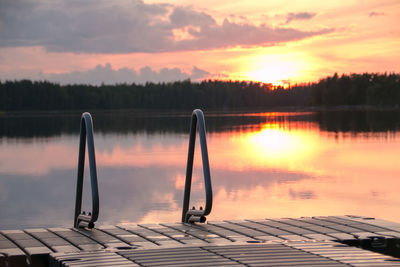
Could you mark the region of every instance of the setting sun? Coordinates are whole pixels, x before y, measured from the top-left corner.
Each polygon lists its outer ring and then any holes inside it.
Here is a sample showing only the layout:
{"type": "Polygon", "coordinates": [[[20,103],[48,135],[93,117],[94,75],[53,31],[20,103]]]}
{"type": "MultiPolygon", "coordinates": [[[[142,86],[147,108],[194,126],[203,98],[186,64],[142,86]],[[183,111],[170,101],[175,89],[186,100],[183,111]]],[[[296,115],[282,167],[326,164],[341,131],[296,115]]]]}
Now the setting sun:
{"type": "Polygon", "coordinates": [[[243,71],[246,75],[246,79],[267,83],[271,83],[274,85],[287,86],[291,83],[304,79],[303,70],[306,69],[306,65],[307,59],[303,55],[296,53],[285,54],[280,52],[278,47],[272,51],[269,51],[269,53],[273,52],[275,54],[266,54],[267,51],[262,50],[250,57],[248,63],[243,71]]]}
{"type": "Polygon", "coordinates": [[[294,72],[293,67],[290,63],[278,62],[280,63],[274,62],[270,62],[259,68],[249,73],[247,77],[251,80],[254,80],[265,83],[271,83],[274,85],[283,85],[292,77],[294,72]]]}

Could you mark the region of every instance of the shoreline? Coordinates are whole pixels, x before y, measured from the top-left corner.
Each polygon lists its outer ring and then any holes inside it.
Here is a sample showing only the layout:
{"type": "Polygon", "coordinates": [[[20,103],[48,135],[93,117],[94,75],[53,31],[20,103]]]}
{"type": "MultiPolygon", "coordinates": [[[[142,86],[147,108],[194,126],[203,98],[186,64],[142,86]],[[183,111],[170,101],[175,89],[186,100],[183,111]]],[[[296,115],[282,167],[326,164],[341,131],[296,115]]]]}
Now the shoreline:
{"type": "MultiPolygon", "coordinates": [[[[271,107],[240,108],[225,108],[217,109],[213,108],[207,109],[201,108],[205,113],[212,114],[229,114],[252,113],[281,112],[317,112],[326,111],[330,112],[339,111],[393,111],[400,110],[400,106],[397,105],[393,106],[383,106],[361,105],[352,106],[350,105],[342,105],[340,106],[293,106],[271,107]]],[[[71,115],[75,116],[84,112],[89,112],[93,114],[115,113],[114,114],[126,113],[133,116],[162,116],[185,115],[190,116],[193,110],[173,109],[93,109],[80,109],[78,110],[30,110],[0,111],[0,117],[11,117],[15,116],[17,117],[22,116],[27,117],[32,116],[71,115]]]]}

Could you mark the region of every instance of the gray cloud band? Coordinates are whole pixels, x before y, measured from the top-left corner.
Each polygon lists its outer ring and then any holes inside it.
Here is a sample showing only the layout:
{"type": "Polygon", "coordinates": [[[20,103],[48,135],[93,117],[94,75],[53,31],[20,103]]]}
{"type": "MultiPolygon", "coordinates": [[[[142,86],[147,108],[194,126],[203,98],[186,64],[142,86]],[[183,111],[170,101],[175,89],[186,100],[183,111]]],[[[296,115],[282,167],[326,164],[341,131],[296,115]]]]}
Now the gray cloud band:
{"type": "MultiPolygon", "coordinates": [[[[77,1],[73,0],[47,1],[0,0],[0,46],[4,47],[23,46],[44,46],[48,51],[57,52],[90,53],[127,53],[142,52],[153,53],[189,50],[201,50],[240,46],[269,46],[278,43],[292,41],[329,33],[335,29],[318,29],[314,31],[302,31],[298,29],[283,27],[273,28],[265,24],[259,25],[247,23],[235,23],[226,19],[219,25],[212,16],[203,12],[199,12],[187,7],[180,7],[167,4],[147,4],[139,0],[117,2],[113,1],[77,1]]],[[[313,16],[308,13],[301,13],[293,15],[298,19],[306,15],[313,16]]]]}
{"type": "Polygon", "coordinates": [[[94,68],[86,71],[75,71],[67,73],[55,74],[42,74],[40,78],[50,81],[57,82],[61,84],[87,84],[98,85],[102,84],[129,83],[163,82],[168,82],[173,81],[190,79],[196,81],[206,77],[211,73],[193,66],[191,73],[187,73],[178,68],[163,68],[158,71],[153,70],[149,67],[144,67],[137,71],[127,68],[123,68],[116,70],[112,69],[110,64],[103,65],[98,65],[94,68]]]}
{"type": "Polygon", "coordinates": [[[300,12],[298,13],[288,13],[287,15],[286,24],[287,24],[294,20],[307,20],[311,19],[316,16],[316,13],[306,12],[300,12]]]}

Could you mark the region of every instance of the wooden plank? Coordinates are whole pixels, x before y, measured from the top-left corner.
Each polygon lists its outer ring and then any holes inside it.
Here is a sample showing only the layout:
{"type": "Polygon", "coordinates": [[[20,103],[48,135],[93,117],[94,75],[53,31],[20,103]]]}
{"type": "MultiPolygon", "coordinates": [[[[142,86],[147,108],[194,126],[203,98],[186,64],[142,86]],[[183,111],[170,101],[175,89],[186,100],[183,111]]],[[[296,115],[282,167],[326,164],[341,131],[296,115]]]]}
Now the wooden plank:
{"type": "Polygon", "coordinates": [[[95,241],[103,246],[107,248],[114,248],[116,249],[121,248],[125,249],[132,248],[132,249],[137,247],[138,246],[133,246],[128,242],[114,235],[98,229],[87,229],[83,228],[81,229],[72,229],[75,231],[95,241]]]}
{"type": "Polygon", "coordinates": [[[394,239],[396,240],[400,238],[400,229],[396,229],[398,225],[396,223],[392,223],[388,222],[387,225],[378,225],[367,223],[369,222],[376,223],[380,223],[380,220],[370,219],[372,218],[367,218],[367,220],[363,219],[359,219],[364,221],[353,221],[355,222],[351,225],[355,225],[357,228],[372,232],[375,236],[379,236],[384,237],[387,239],[394,239]],[[391,226],[389,225],[393,224],[394,228],[388,228],[385,226],[391,226]]]}
{"type": "Polygon", "coordinates": [[[112,252],[102,251],[93,251],[91,252],[67,253],[54,253],[50,255],[49,265],[50,267],[71,266],[77,266],[75,267],[83,266],[87,267],[96,266],[140,266],[125,258],[116,253],[112,252]]]}
{"type": "Polygon", "coordinates": [[[312,219],[304,218],[300,218],[296,219],[290,219],[285,223],[300,227],[301,225],[301,228],[309,230],[312,232],[322,234],[329,235],[333,233],[337,233],[339,232],[335,229],[329,228],[322,225],[313,223],[314,222],[312,219]]]}
{"type": "Polygon", "coordinates": [[[391,230],[400,231],[400,223],[390,221],[379,219],[366,217],[352,216],[334,216],[335,218],[339,218],[346,219],[352,221],[369,224],[384,228],[391,229],[391,230]]]}
{"type": "Polygon", "coordinates": [[[371,224],[364,222],[360,222],[347,219],[338,218],[334,217],[327,217],[322,219],[329,221],[335,221],[344,225],[349,225],[355,228],[362,230],[362,232],[371,232],[375,233],[380,232],[384,232],[388,230],[387,228],[380,227],[376,225],[371,224]]]}
{"type": "Polygon", "coordinates": [[[115,226],[104,226],[99,228],[99,230],[103,232],[113,236],[127,244],[132,247],[145,248],[147,248],[158,247],[159,245],[143,237],[121,228],[119,228],[115,226]]]}
{"type": "MultiPolygon", "coordinates": [[[[268,232],[264,231],[265,230],[261,227],[255,228],[257,227],[250,226],[248,226],[253,224],[251,222],[247,222],[241,221],[242,222],[237,222],[226,220],[225,223],[221,223],[220,225],[228,229],[232,229],[246,236],[248,236],[257,239],[258,236],[264,236],[268,234],[272,234],[268,232]]],[[[287,232],[286,232],[288,234],[292,234],[287,232]]]]}
{"type": "Polygon", "coordinates": [[[37,254],[50,253],[51,251],[46,245],[41,242],[30,235],[21,230],[5,230],[1,232],[4,235],[10,240],[11,240],[19,247],[30,254],[37,254]]]}
{"type": "Polygon", "coordinates": [[[332,264],[338,264],[338,262],[299,250],[283,245],[261,244],[259,245],[247,245],[237,246],[215,247],[204,247],[208,250],[241,263],[251,266],[280,266],[287,265],[285,266],[308,265],[317,264],[321,265],[332,264]]]}
{"type": "Polygon", "coordinates": [[[236,232],[232,231],[212,225],[211,221],[206,224],[193,224],[193,227],[199,228],[199,229],[210,232],[211,233],[217,235],[222,238],[229,240],[233,242],[245,239],[248,240],[248,238],[247,237],[236,232]]]}
{"type": "Polygon", "coordinates": [[[24,231],[29,234],[50,248],[55,252],[75,252],[79,251],[79,248],[73,245],[73,244],[51,232],[46,229],[28,229],[24,231]]]}
{"type": "Polygon", "coordinates": [[[28,265],[27,261],[27,257],[24,251],[23,251],[14,243],[7,238],[0,231],[0,266],[26,266],[28,265]]]}
{"type": "Polygon", "coordinates": [[[68,228],[49,228],[48,230],[53,233],[62,238],[66,240],[70,243],[82,250],[97,250],[105,248],[105,246],[98,242],[82,234],[77,231],[74,231],[68,228]]]}
{"type": "MultiPolygon", "coordinates": [[[[35,238],[21,230],[4,230],[0,232],[5,236],[5,237],[11,241],[21,250],[27,255],[27,260],[31,265],[36,266],[47,266],[47,260],[48,254],[52,252],[47,246],[35,238]]],[[[22,259],[14,259],[21,262],[23,257],[18,250],[13,251],[19,254],[12,257],[17,257],[22,259]]],[[[11,251],[4,251],[3,249],[2,253],[7,254],[9,259],[11,251]]]]}
{"type": "Polygon", "coordinates": [[[249,229],[245,227],[233,224],[226,222],[209,222],[208,224],[212,225],[216,227],[217,227],[216,231],[220,231],[227,230],[231,232],[236,233],[232,236],[227,236],[233,238],[237,241],[250,241],[261,240],[256,237],[259,236],[264,236],[267,234],[266,233],[249,229]]]}
{"type": "Polygon", "coordinates": [[[337,239],[333,237],[328,235],[316,233],[314,234],[304,234],[304,236],[312,240],[335,240],[337,239]]]}
{"type": "Polygon", "coordinates": [[[159,245],[167,244],[168,242],[177,244],[182,243],[171,238],[165,235],[158,232],[154,231],[153,230],[138,226],[126,226],[122,225],[118,227],[131,233],[139,236],[145,239],[154,244],[159,245]]]}
{"type": "Polygon", "coordinates": [[[286,223],[285,221],[281,220],[277,220],[267,219],[260,223],[267,225],[272,225],[272,226],[277,228],[291,233],[294,234],[301,235],[314,234],[317,233],[309,229],[300,227],[292,224],[286,223]]]}
{"type": "Polygon", "coordinates": [[[318,225],[332,229],[336,230],[338,232],[353,234],[351,233],[363,232],[359,229],[354,227],[354,225],[349,225],[341,224],[336,222],[324,220],[322,218],[316,217],[309,221],[312,222],[314,224],[318,225]]]}
{"type": "Polygon", "coordinates": [[[373,265],[382,266],[400,266],[400,261],[398,265],[397,262],[390,262],[388,265],[388,260],[395,259],[395,258],[388,256],[354,247],[350,247],[345,245],[338,245],[333,242],[326,242],[300,243],[290,242],[286,244],[286,245],[308,252],[332,259],[346,264],[350,264],[354,266],[363,266],[364,263],[370,263],[372,267],[373,265]],[[363,257],[359,258],[361,254],[363,257]]]}
{"type": "Polygon", "coordinates": [[[299,234],[297,231],[297,233],[289,231],[285,229],[278,228],[272,225],[268,224],[268,221],[264,220],[252,220],[250,221],[246,221],[238,224],[242,226],[262,231],[271,235],[276,236],[281,236],[288,235],[299,234]]]}
{"type": "Polygon", "coordinates": [[[199,245],[209,243],[205,241],[197,238],[193,236],[182,232],[172,228],[166,227],[162,225],[158,224],[147,224],[145,225],[139,225],[139,226],[153,231],[169,238],[171,243],[174,241],[178,242],[182,244],[186,244],[199,245]]]}
{"type": "MultiPolygon", "coordinates": [[[[285,219],[285,223],[290,224],[297,225],[301,227],[302,228],[308,229],[316,233],[329,237],[328,239],[332,239],[342,241],[352,240],[356,240],[355,236],[349,233],[341,232],[340,230],[329,227],[335,224],[323,223],[319,222],[315,219],[311,218],[300,218],[298,219],[285,219]],[[319,224],[314,224],[317,223],[319,224]]],[[[326,240],[326,238],[322,239],[320,240],[326,240]]]]}
{"type": "Polygon", "coordinates": [[[230,264],[235,262],[210,252],[199,247],[193,247],[189,248],[181,248],[161,249],[157,249],[150,251],[141,251],[119,252],[122,255],[142,265],[149,266],[191,266],[211,264],[215,266],[216,265],[230,264]]]}
{"type": "Polygon", "coordinates": [[[161,224],[164,226],[173,229],[182,233],[193,237],[204,242],[199,242],[191,240],[190,242],[184,241],[187,244],[202,244],[216,242],[231,242],[230,240],[219,236],[203,229],[195,227],[192,225],[181,223],[176,223],[174,224],[161,224]],[[224,239],[226,240],[221,240],[224,239]]]}

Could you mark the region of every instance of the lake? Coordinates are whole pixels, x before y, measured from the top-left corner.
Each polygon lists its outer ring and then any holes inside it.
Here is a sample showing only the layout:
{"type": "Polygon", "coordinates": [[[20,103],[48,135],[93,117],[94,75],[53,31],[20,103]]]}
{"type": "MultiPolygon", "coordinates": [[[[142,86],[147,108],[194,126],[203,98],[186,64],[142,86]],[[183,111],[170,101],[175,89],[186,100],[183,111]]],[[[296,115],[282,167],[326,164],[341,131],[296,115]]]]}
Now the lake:
{"type": "MultiPolygon", "coordinates": [[[[398,207],[400,203],[400,163],[398,155],[400,151],[400,110],[332,110],[330,111],[215,113],[205,111],[207,138],[214,198],[212,211],[208,220],[272,218],[329,215],[364,215],[400,222],[398,207]]],[[[93,112],[100,201],[99,225],[133,223],[175,222],[180,221],[181,215],[190,123],[190,112],[181,113],[165,112],[104,112],[93,112]]],[[[74,208],[79,139],[80,113],[46,113],[33,115],[23,114],[0,115],[0,229],[72,226],[74,208]]],[[[196,147],[191,204],[197,207],[204,202],[204,192],[200,148],[196,147]]],[[[88,167],[85,168],[84,210],[90,210],[91,206],[88,167]]]]}

